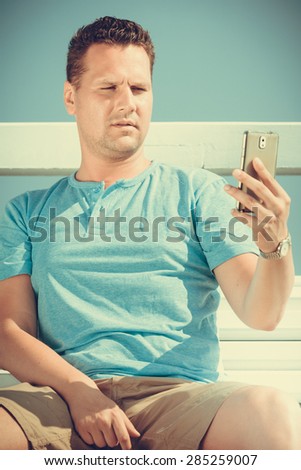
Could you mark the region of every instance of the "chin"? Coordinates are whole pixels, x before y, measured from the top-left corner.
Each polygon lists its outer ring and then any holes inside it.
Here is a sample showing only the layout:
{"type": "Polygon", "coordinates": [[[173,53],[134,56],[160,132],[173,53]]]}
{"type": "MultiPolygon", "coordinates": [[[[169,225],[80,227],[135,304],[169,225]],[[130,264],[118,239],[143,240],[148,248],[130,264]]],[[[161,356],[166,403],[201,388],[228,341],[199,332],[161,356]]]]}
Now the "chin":
{"type": "Polygon", "coordinates": [[[142,143],[135,141],[134,143],[132,139],[130,140],[132,141],[124,142],[126,141],[121,142],[117,142],[113,145],[108,148],[109,149],[118,157],[118,153],[121,156],[126,156],[126,155],[130,156],[134,154],[138,151],[142,144],[142,143]]]}

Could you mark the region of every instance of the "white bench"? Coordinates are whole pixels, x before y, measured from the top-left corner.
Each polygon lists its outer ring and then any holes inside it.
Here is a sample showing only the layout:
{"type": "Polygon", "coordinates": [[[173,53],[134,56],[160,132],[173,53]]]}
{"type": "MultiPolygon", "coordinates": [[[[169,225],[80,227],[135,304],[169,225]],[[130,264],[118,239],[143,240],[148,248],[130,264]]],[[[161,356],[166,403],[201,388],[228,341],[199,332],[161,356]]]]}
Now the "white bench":
{"type": "MultiPolygon", "coordinates": [[[[271,332],[253,330],[245,326],[233,313],[223,296],[218,313],[222,354],[224,366],[228,379],[257,384],[272,385],[292,394],[301,402],[301,277],[296,277],[294,289],[288,303],[286,315],[276,330],[271,332]]],[[[227,175],[239,164],[242,136],[246,129],[278,132],[280,136],[278,165],[277,174],[301,174],[301,123],[193,123],[152,123],[146,146],[149,158],[172,164],[183,166],[202,167],[227,175]]],[[[0,149],[1,163],[0,174],[5,175],[63,175],[71,173],[78,165],[80,160],[80,153],[75,123],[1,123],[0,128],[0,149]]],[[[0,371],[0,388],[17,381],[5,371],[0,371]]]]}

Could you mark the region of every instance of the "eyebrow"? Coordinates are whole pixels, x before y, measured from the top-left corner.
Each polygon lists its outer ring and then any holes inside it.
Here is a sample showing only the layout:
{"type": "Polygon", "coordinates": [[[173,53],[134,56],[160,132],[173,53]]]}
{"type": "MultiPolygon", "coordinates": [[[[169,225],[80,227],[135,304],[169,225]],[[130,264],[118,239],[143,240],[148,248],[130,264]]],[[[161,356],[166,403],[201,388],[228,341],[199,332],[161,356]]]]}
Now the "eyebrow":
{"type": "MultiPolygon", "coordinates": [[[[122,82],[119,82],[113,79],[105,78],[106,77],[102,78],[97,78],[93,81],[93,85],[100,85],[115,86],[120,84],[122,82]]],[[[147,82],[137,81],[133,81],[130,86],[134,86],[144,88],[150,87],[151,84],[147,82]]]]}
{"type": "Polygon", "coordinates": [[[94,83],[97,84],[114,85],[115,85],[118,83],[114,80],[113,80],[105,78],[98,78],[94,80],[94,83]]]}

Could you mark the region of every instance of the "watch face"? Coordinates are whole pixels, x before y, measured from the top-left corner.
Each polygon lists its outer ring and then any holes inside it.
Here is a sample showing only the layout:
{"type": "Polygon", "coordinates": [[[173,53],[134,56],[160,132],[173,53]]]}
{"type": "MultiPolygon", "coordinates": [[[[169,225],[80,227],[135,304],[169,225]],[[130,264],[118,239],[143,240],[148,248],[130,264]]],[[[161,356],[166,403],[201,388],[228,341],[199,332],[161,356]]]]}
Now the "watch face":
{"type": "Polygon", "coordinates": [[[280,254],[282,257],[287,255],[286,254],[288,253],[289,247],[290,246],[288,241],[284,241],[280,249],[280,254]]]}

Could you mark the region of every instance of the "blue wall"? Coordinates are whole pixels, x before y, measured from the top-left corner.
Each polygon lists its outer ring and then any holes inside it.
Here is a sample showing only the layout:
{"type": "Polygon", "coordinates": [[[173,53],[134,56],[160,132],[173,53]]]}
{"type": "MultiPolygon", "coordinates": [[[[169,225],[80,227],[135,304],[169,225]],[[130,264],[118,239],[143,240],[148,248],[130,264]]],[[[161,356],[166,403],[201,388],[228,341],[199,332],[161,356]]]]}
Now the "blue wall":
{"type": "MultiPolygon", "coordinates": [[[[301,0],[126,0],[0,0],[0,41],[2,52],[1,63],[0,118],[1,122],[68,121],[72,118],[66,114],[62,100],[67,44],[76,29],[100,16],[109,15],[133,19],[149,30],[156,46],[157,57],[154,75],[154,88],[155,102],[153,116],[153,121],[301,121],[301,89],[300,85],[301,69],[301,0]]],[[[45,186],[54,179],[33,177],[0,177],[0,207],[10,197],[25,189],[45,186]]],[[[279,178],[293,199],[291,226],[296,246],[301,230],[299,203],[301,199],[301,176],[279,178]]],[[[295,247],[296,272],[301,275],[301,247],[295,247]]]]}
{"type": "Polygon", "coordinates": [[[301,57],[300,53],[301,35],[301,0],[89,0],[0,0],[0,42],[2,50],[0,100],[0,121],[69,121],[62,102],[62,88],[65,75],[65,58],[69,39],[78,27],[100,16],[109,15],[129,18],[139,22],[150,31],[156,46],[157,56],[154,78],[155,103],[153,121],[301,121],[301,57]]]}

